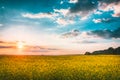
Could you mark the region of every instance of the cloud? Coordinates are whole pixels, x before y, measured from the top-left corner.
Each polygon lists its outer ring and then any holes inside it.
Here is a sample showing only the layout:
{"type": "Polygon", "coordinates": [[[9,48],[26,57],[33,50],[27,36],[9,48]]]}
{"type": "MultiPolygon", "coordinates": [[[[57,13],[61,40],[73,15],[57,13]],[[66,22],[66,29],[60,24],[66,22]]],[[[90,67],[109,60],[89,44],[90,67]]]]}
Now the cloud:
{"type": "Polygon", "coordinates": [[[112,3],[116,3],[120,2],[120,0],[97,0],[100,1],[102,3],[111,4],[112,3]]]}
{"type": "Polygon", "coordinates": [[[80,16],[84,16],[88,15],[93,12],[96,8],[97,6],[97,2],[94,2],[90,0],[78,0],[77,4],[76,2],[74,6],[70,8],[70,12],[77,15],[79,14],[80,16]]]}
{"type": "Polygon", "coordinates": [[[56,24],[57,23],[60,25],[64,25],[64,26],[68,24],[66,20],[61,18],[59,18],[56,20],[56,24]]]}
{"type": "Polygon", "coordinates": [[[93,22],[96,23],[101,23],[103,21],[100,19],[93,19],[93,22]]]}
{"type": "Polygon", "coordinates": [[[69,19],[58,18],[56,21],[56,23],[58,23],[60,25],[65,26],[70,24],[74,24],[74,21],[69,19]]]}
{"type": "Polygon", "coordinates": [[[104,11],[110,11],[110,10],[115,12],[111,15],[114,17],[120,17],[120,9],[119,11],[120,7],[120,0],[100,0],[98,9],[104,11]]]}
{"type": "Polygon", "coordinates": [[[23,13],[22,16],[26,18],[31,18],[35,19],[44,18],[56,19],[58,17],[62,17],[60,16],[66,17],[69,12],[69,9],[52,9],[55,11],[51,13],[35,13],[37,14],[29,13],[23,13]]]}
{"type": "Polygon", "coordinates": [[[15,48],[12,46],[0,46],[0,50],[2,48],[15,48]]]}
{"type": "Polygon", "coordinates": [[[83,17],[79,20],[84,20],[88,19],[88,16],[84,16],[86,17],[83,17]]]}
{"type": "MultiPolygon", "coordinates": [[[[80,32],[79,30],[75,29],[69,32],[64,33],[63,35],[62,33],[62,38],[72,38],[76,37],[76,39],[79,38],[78,43],[79,41],[82,42],[86,42],[84,41],[88,42],[85,40],[89,39],[94,40],[102,38],[106,39],[113,38],[113,39],[120,38],[120,27],[118,28],[117,29],[112,31],[113,30],[107,30],[109,29],[103,30],[96,30],[90,31],[80,32]]],[[[92,42],[93,42],[93,41],[92,40],[92,42]]]]}
{"type": "Polygon", "coordinates": [[[111,16],[116,17],[120,17],[120,2],[112,8],[114,8],[114,14],[111,16]]]}
{"type": "Polygon", "coordinates": [[[69,3],[77,3],[79,1],[77,0],[69,0],[69,3]]]}
{"type": "Polygon", "coordinates": [[[69,38],[78,36],[80,34],[79,30],[74,29],[74,30],[71,31],[63,34],[62,35],[63,38],[69,38]]]}
{"type": "Polygon", "coordinates": [[[98,9],[104,11],[108,11],[113,10],[113,6],[112,8],[113,4],[101,3],[99,3],[99,5],[98,9]]]}
{"type": "Polygon", "coordinates": [[[61,1],[60,4],[63,4],[65,2],[61,1]]]}
{"type": "Polygon", "coordinates": [[[58,16],[56,19],[55,19],[57,24],[64,26],[71,24],[74,24],[75,21],[72,19],[71,18],[69,14],[69,8],[67,9],[54,9],[54,13],[59,15],[58,16]]]}
{"type": "Polygon", "coordinates": [[[84,43],[85,44],[96,43],[95,41],[86,40],[80,41],[74,42],[79,44],[84,43]]]}
{"type": "Polygon", "coordinates": [[[60,13],[59,14],[64,16],[65,18],[69,12],[69,9],[54,9],[55,14],[56,13],[60,13]]]}
{"type": "Polygon", "coordinates": [[[0,43],[6,43],[4,41],[0,41],[0,43]]]}
{"type": "Polygon", "coordinates": [[[38,46],[26,46],[26,50],[25,48],[24,52],[48,52],[60,50],[56,48],[50,48],[38,46]]]}
{"type": "Polygon", "coordinates": [[[2,24],[0,24],[0,27],[4,25],[2,24]]]}
{"type": "Polygon", "coordinates": [[[93,13],[96,14],[101,15],[103,13],[99,11],[97,11],[93,13]]]}
{"type": "Polygon", "coordinates": [[[120,38],[120,28],[117,29],[113,31],[109,30],[96,30],[86,33],[89,35],[93,35],[97,37],[108,38],[120,38]]]}
{"type": "Polygon", "coordinates": [[[71,24],[74,24],[74,20],[71,19],[67,16],[69,12],[69,9],[54,9],[54,12],[52,13],[36,13],[38,14],[26,13],[22,14],[23,17],[28,18],[36,19],[47,18],[52,19],[58,24],[64,26],[71,24]]]}
{"type": "Polygon", "coordinates": [[[93,13],[95,14],[99,14],[99,15],[103,13],[99,11],[96,10],[109,11],[110,11],[110,10],[115,12],[111,15],[114,17],[120,17],[120,9],[119,11],[120,5],[120,0],[95,0],[97,1],[89,0],[77,0],[79,1],[74,0],[70,0],[71,2],[74,1],[72,2],[77,1],[73,4],[75,5],[70,8],[70,13],[75,16],[75,15],[83,17],[86,16],[88,16],[93,13]]]}
{"type": "Polygon", "coordinates": [[[93,19],[93,22],[96,23],[108,22],[112,19],[108,18],[103,18],[101,19],[93,19]]]}
{"type": "Polygon", "coordinates": [[[54,17],[59,16],[57,14],[53,13],[43,13],[33,14],[29,13],[26,13],[22,14],[23,17],[36,19],[39,18],[47,18],[54,19],[54,17]]]}

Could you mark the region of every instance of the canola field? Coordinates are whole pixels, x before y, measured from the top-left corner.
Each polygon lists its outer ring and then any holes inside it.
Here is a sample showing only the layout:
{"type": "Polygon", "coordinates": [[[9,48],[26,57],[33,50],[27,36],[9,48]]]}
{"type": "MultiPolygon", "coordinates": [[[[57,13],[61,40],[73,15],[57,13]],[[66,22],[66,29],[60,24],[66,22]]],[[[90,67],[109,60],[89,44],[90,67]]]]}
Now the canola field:
{"type": "Polygon", "coordinates": [[[120,56],[118,55],[78,55],[74,56],[0,56],[0,80],[120,80],[120,56]]]}

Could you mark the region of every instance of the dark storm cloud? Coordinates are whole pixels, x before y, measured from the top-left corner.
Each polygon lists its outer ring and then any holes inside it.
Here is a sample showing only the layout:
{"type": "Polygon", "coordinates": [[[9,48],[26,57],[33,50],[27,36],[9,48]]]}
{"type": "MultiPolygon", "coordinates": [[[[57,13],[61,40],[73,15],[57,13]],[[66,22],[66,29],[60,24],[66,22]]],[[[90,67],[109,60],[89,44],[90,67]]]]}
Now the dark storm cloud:
{"type": "Polygon", "coordinates": [[[88,35],[94,35],[104,38],[120,38],[120,28],[117,29],[113,31],[109,30],[97,30],[89,32],[88,31],[88,35]]]}
{"type": "Polygon", "coordinates": [[[86,14],[92,10],[94,10],[97,6],[97,1],[93,0],[79,0],[72,8],[71,6],[70,12],[72,13],[76,13],[82,11],[80,12],[86,13],[86,14]]]}
{"type": "Polygon", "coordinates": [[[120,0],[78,0],[77,4],[76,2],[74,6],[70,8],[70,12],[72,13],[76,13],[80,12],[81,17],[82,16],[85,16],[91,12],[92,12],[97,9],[99,8],[97,7],[101,7],[97,5],[99,4],[100,2],[102,6],[102,3],[110,4],[111,3],[116,3],[116,5],[119,1],[120,3],[120,0]]]}
{"type": "Polygon", "coordinates": [[[120,2],[120,0],[97,0],[103,3],[110,4],[111,3],[115,3],[120,2]]]}

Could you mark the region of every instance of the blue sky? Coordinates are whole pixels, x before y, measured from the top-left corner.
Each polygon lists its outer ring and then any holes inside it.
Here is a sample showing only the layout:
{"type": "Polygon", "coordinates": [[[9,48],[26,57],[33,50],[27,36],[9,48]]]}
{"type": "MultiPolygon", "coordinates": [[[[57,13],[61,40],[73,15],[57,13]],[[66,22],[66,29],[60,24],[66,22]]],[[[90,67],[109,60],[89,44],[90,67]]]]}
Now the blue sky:
{"type": "Polygon", "coordinates": [[[103,49],[105,49],[109,47],[118,47],[120,44],[120,9],[120,0],[0,0],[0,37],[1,41],[25,41],[26,43],[27,44],[45,46],[50,46],[57,47],[61,49],[75,50],[79,50],[81,52],[98,50],[103,49]]]}

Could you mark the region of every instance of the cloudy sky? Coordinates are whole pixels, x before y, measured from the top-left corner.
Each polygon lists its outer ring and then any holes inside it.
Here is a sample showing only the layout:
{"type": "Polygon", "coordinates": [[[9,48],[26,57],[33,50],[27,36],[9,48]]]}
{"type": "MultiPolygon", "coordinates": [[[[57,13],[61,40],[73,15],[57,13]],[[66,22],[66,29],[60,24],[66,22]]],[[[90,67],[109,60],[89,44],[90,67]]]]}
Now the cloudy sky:
{"type": "Polygon", "coordinates": [[[42,46],[53,47],[58,49],[75,50],[80,52],[81,53],[88,51],[92,52],[92,51],[105,49],[109,47],[116,47],[120,46],[120,0],[0,0],[0,41],[14,42],[15,41],[23,41],[27,44],[32,45],[42,46]]]}

